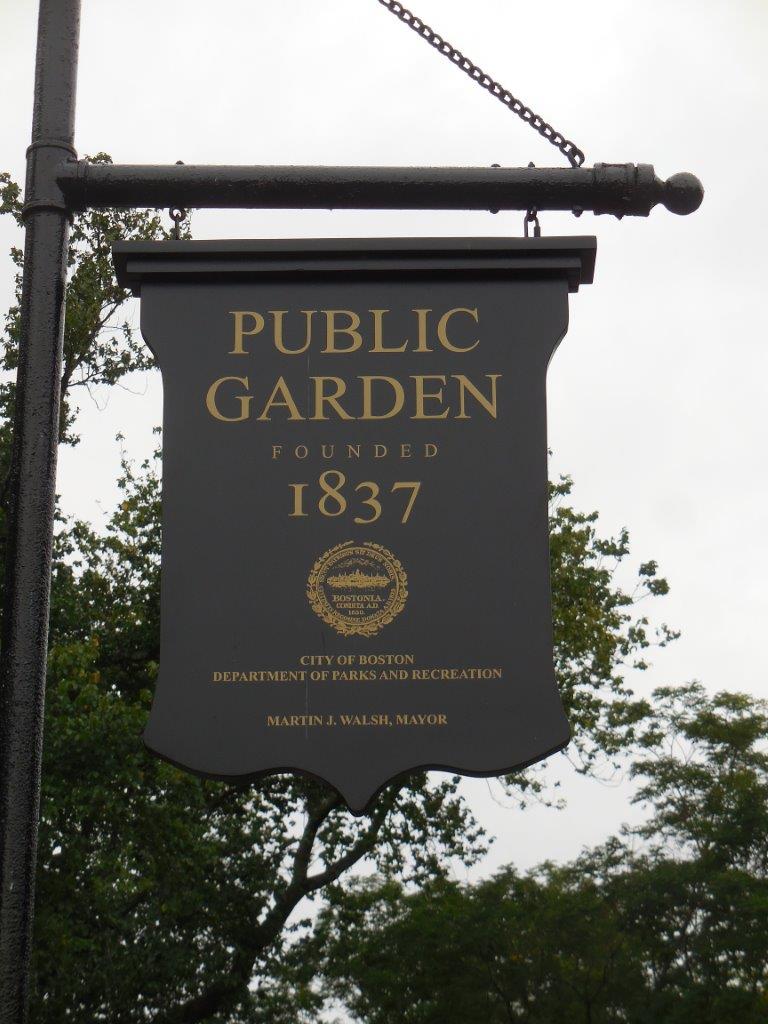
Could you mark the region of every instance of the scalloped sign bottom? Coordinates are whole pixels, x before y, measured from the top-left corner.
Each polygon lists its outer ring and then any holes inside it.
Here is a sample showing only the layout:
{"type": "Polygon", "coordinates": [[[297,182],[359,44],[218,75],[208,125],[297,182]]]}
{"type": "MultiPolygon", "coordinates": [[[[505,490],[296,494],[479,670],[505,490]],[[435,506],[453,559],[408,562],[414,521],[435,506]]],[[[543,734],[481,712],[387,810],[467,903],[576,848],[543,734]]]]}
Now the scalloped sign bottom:
{"type": "Polygon", "coordinates": [[[547,512],[546,374],[548,362],[567,329],[569,293],[592,280],[596,240],[582,238],[119,242],[113,249],[119,282],[141,297],[141,332],[161,367],[164,388],[162,593],[160,673],[144,741],[152,750],[179,766],[209,777],[240,780],[290,770],[324,780],[337,789],[355,813],[364,813],[382,786],[417,769],[432,768],[474,775],[503,775],[562,749],[570,735],[553,674],[547,512]]]}

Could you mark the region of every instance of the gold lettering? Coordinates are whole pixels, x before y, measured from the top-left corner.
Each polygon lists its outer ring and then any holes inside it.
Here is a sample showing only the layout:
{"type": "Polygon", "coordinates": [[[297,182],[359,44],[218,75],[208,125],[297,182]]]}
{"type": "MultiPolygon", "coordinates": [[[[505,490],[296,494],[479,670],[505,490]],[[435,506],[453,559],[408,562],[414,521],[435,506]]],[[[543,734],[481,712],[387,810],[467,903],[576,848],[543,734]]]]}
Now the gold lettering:
{"type": "Polygon", "coordinates": [[[211,416],[223,422],[239,422],[249,418],[252,396],[237,396],[240,406],[240,415],[234,416],[226,416],[221,413],[216,403],[219,388],[226,382],[233,381],[242,385],[246,390],[250,385],[247,377],[240,377],[228,376],[220,378],[211,384],[207,392],[205,401],[206,407],[211,416]]]}
{"type": "Polygon", "coordinates": [[[362,420],[377,420],[395,417],[402,409],[405,401],[405,394],[402,385],[394,378],[388,376],[370,375],[364,375],[359,378],[363,383],[363,407],[362,420]],[[385,382],[390,385],[394,393],[394,403],[388,412],[374,414],[372,410],[372,381],[385,382]]]}
{"type": "Polygon", "coordinates": [[[362,345],[363,341],[362,336],[357,329],[360,325],[360,317],[352,311],[346,310],[324,310],[326,321],[326,345],[323,352],[342,354],[358,350],[362,345]],[[342,348],[336,346],[336,334],[347,334],[351,340],[351,344],[346,347],[342,348]],[[336,323],[337,316],[345,316],[350,321],[346,327],[339,327],[336,323]]]}
{"type": "Polygon", "coordinates": [[[285,346],[283,334],[283,317],[289,311],[285,310],[275,310],[270,312],[273,318],[274,324],[274,340],[275,346],[281,353],[290,355],[299,354],[306,352],[310,345],[312,336],[312,317],[316,310],[302,310],[306,320],[305,337],[304,343],[301,348],[290,349],[285,346]]]}
{"type": "Polygon", "coordinates": [[[391,310],[384,309],[374,309],[368,311],[373,315],[374,321],[374,328],[373,345],[370,352],[379,353],[401,353],[406,350],[408,342],[406,341],[399,347],[390,348],[384,347],[383,340],[383,315],[391,310]]]}
{"type": "Polygon", "coordinates": [[[234,318],[234,347],[229,354],[248,354],[243,347],[243,337],[248,336],[252,336],[262,331],[264,327],[264,318],[260,313],[249,311],[229,311],[234,318]],[[250,317],[253,321],[253,326],[250,330],[246,330],[244,326],[244,317],[250,317]]]}
{"type": "Polygon", "coordinates": [[[325,420],[330,418],[322,413],[325,403],[331,406],[341,419],[350,420],[354,418],[344,410],[337,400],[346,392],[346,384],[341,378],[332,376],[319,376],[312,378],[314,382],[314,413],[310,418],[314,420],[325,420]],[[325,394],[325,382],[335,383],[336,389],[332,394],[325,394]]]}
{"type": "Polygon", "coordinates": [[[447,335],[447,325],[451,317],[458,313],[468,314],[478,323],[478,313],[477,309],[455,308],[443,314],[438,323],[437,330],[437,334],[440,341],[443,346],[450,351],[461,353],[469,352],[479,344],[479,339],[467,347],[462,347],[452,344],[447,335]]]}
{"type": "Polygon", "coordinates": [[[414,309],[417,316],[418,332],[418,340],[417,345],[414,351],[419,352],[428,352],[432,351],[427,344],[427,318],[432,309],[414,309]]]}
{"type": "Polygon", "coordinates": [[[415,383],[415,406],[416,412],[410,418],[415,419],[444,419],[448,417],[450,410],[446,409],[441,413],[430,414],[425,412],[424,403],[428,400],[436,400],[442,403],[443,399],[443,387],[439,388],[436,392],[427,393],[424,389],[424,381],[433,380],[439,381],[445,386],[447,378],[443,375],[429,375],[411,375],[415,383]]]}
{"type": "Polygon", "coordinates": [[[289,409],[288,420],[300,420],[304,419],[295,403],[287,384],[282,376],[280,376],[267,401],[258,420],[263,421],[270,419],[270,410],[274,407],[281,407],[289,409]],[[278,400],[278,395],[282,396],[282,400],[278,400]]]}
{"type": "Polygon", "coordinates": [[[465,392],[469,392],[486,410],[493,418],[497,418],[497,390],[496,383],[501,374],[485,374],[491,383],[491,398],[486,398],[472,382],[464,374],[452,375],[459,383],[459,412],[456,418],[461,419],[471,418],[465,413],[465,392]]]}

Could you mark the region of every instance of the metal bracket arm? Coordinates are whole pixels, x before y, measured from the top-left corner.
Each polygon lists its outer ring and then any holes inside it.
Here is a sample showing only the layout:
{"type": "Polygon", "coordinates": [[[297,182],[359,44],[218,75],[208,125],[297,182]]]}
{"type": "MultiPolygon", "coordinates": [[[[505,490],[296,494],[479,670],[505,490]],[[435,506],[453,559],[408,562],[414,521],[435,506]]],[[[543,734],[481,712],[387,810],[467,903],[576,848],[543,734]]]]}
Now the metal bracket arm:
{"type": "Polygon", "coordinates": [[[693,213],[703,200],[703,186],[693,174],[683,172],[661,181],[650,164],[598,164],[590,168],[537,168],[274,166],[139,165],[96,164],[85,161],[67,161],[59,165],[56,182],[72,212],[93,208],[168,207],[174,205],[196,208],[444,209],[505,210],[560,210],[622,216],[647,216],[658,203],[677,214],[693,213]]]}

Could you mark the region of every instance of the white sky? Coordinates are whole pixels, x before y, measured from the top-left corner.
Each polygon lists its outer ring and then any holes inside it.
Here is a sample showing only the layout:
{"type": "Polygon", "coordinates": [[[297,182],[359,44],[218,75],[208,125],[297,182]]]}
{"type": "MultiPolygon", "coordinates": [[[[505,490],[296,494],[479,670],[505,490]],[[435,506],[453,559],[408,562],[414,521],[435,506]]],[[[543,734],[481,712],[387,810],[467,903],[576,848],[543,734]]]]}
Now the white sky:
{"type": "MultiPolygon", "coordinates": [[[[598,234],[596,282],[571,298],[571,327],[550,368],[549,439],[554,452],[552,471],[573,474],[578,507],[600,510],[603,530],[630,527],[636,561],[657,558],[673,589],[658,613],[684,633],[638,686],[698,678],[712,688],[742,689],[768,696],[763,652],[766,620],[765,301],[766,252],[762,237],[768,205],[765,183],[768,7],[760,0],[674,0],[511,3],[500,0],[412,0],[418,14],[584,149],[589,162],[652,162],[662,177],[687,169],[701,177],[707,193],[700,212],[682,219],[657,208],[648,220],[542,215],[544,234],[598,234]]],[[[560,155],[371,0],[284,0],[279,4],[239,0],[84,0],[76,144],[82,154],[106,150],[119,162],[491,165],[561,164],[560,155]]],[[[630,816],[627,787],[605,788],[563,772],[568,811],[501,811],[483,780],[466,784],[474,808],[499,839],[485,870],[512,858],[520,865],[575,856],[583,843],[599,841],[630,816]]],[[[147,375],[101,401],[102,409],[84,397],[80,426],[83,442],[60,458],[59,487],[64,509],[99,522],[114,500],[119,451],[113,435],[124,432],[129,452],[139,458],[151,450],[151,429],[162,417],[159,380],[147,375]]],[[[200,211],[193,218],[197,238],[521,234],[522,214],[200,211]]],[[[31,0],[0,0],[0,166],[21,178],[30,125],[37,4],[31,0]]],[[[11,265],[4,253],[20,234],[0,222],[0,309],[11,299],[11,265]]]]}

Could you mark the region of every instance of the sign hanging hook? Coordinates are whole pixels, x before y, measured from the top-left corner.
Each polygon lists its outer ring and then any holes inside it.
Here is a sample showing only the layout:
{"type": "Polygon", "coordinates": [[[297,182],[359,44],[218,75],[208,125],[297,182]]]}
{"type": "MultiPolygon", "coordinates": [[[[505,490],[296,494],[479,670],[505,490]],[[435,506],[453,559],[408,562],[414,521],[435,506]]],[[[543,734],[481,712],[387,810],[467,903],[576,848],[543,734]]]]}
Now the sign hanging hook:
{"type": "MultiPolygon", "coordinates": [[[[169,210],[169,215],[174,224],[172,231],[172,236],[174,240],[180,240],[181,223],[188,216],[188,211],[182,207],[171,206],[169,210]]],[[[183,160],[177,160],[176,163],[177,166],[185,164],[183,160]]]]}
{"type": "MultiPolygon", "coordinates": [[[[538,216],[538,211],[536,207],[532,207],[525,213],[523,224],[525,238],[529,238],[529,224],[533,224],[533,237],[537,238],[541,236],[541,228],[538,216]]],[[[528,163],[529,168],[535,167],[534,161],[528,163]]]]}
{"type": "Polygon", "coordinates": [[[181,223],[187,218],[187,210],[182,207],[171,207],[169,210],[169,215],[175,224],[172,230],[172,236],[174,240],[180,240],[181,223]]]}
{"type": "Polygon", "coordinates": [[[536,207],[533,207],[525,213],[523,224],[524,230],[524,237],[529,238],[529,224],[533,224],[533,237],[537,238],[541,237],[541,228],[538,216],[538,212],[536,207]]]}

